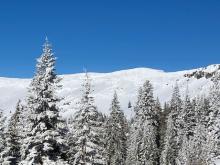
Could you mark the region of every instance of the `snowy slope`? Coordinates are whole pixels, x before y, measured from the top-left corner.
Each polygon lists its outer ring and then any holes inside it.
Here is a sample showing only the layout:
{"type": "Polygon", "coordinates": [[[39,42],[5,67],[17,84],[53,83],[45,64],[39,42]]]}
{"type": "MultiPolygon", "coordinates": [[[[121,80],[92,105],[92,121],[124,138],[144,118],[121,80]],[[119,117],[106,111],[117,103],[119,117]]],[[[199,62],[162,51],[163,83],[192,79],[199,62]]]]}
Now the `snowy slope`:
{"type": "MultiPolygon", "coordinates": [[[[127,107],[129,100],[130,100],[133,106],[135,104],[138,89],[143,83],[145,80],[149,80],[153,83],[155,97],[159,97],[160,101],[164,102],[169,100],[174,86],[176,82],[178,82],[182,95],[184,96],[187,84],[188,83],[190,94],[192,98],[199,94],[207,94],[209,90],[210,85],[212,84],[210,75],[217,70],[219,71],[220,65],[210,65],[209,67],[190,70],[175,72],[164,72],[164,71],[146,68],[140,68],[118,71],[110,73],[89,73],[92,80],[92,84],[94,88],[94,94],[96,101],[96,103],[100,111],[108,113],[108,108],[110,104],[114,90],[118,92],[119,97],[122,107],[126,113],[128,117],[131,115],[131,111],[127,107]],[[203,75],[209,75],[208,77],[203,75]]],[[[0,108],[5,110],[5,113],[9,114],[9,113],[14,111],[14,108],[18,99],[24,99],[30,80],[28,79],[0,78],[0,108]]],[[[62,75],[63,80],[62,82],[63,88],[59,91],[59,95],[65,98],[64,101],[65,103],[72,102],[71,104],[67,104],[63,107],[65,116],[74,111],[75,107],[75,103],[80,99],[81,91],[81,84],[84,78],[84,74],[73,74],[71,75],[62,75]]]]}
{"type": "Polygon", "coordinates": [[[218,160],[214,163],[217,165],[220,165],[220,160],[218,160]]]}

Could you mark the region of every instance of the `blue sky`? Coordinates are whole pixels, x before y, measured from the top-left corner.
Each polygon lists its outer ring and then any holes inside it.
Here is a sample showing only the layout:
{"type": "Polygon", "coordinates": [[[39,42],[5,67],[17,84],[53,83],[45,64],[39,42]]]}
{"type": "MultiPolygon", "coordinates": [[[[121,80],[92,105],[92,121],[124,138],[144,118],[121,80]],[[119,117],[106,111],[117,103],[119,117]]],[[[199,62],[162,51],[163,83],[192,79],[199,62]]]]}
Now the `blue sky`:
{"type": "Polygon", "coordinates": [[[35,0],[2,0],[0,6],[0,76],[15,77],[29,77],[33,76],[36,59],[40,55],[43,42],[46,35],[52,43],[56,57],[58,57],[57,66],[58,73],[62,74],[82,72],[84,67],[90,71],[103,72],[108,72],[123,69],[138,67],[147,67],[161,69],[167,71],[173,71],[194,68],[220,62],[220,1],[216,0],[209,1],[205,0],[133,0],[44,0],[33,1],[35,0]]]}

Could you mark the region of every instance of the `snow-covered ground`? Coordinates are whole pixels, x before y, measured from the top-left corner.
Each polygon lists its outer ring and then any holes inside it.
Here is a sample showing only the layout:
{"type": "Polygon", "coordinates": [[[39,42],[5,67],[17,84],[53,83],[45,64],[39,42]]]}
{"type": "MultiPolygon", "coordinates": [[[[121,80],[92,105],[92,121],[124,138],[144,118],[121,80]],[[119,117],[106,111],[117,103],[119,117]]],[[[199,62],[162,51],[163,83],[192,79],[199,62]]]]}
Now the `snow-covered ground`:
{"type": "Polygon", "coordinates": [[[218,160],[214,163],[217,165],[220,165],[220,160],[218,160]]]}
{"type": "MultiPolygon", "coordinates": [[[[162,103],[169,100],[171,96],[173,87],[177,81],[182,95],[184,96],[186,89],[188,83],[190,95],[193,97],[197,96],[199,94],[207,94],[209,90],[211,84],[211,78],[207,78],[203,77],[199,79],[192,77],[185,77],[184,74],[191,74],[197,71],[202,71],[210,73],[218,69],[220,65],[210,65],[209,67],[190,70],[174,72],[164,72],[164,71],[146,68],[138,68],[126,70],[118,71],[110,73],[88,73],[92,79],[92,84],[94,88],[94,94],[96,103],[100,111],[108,114],[108,109],[112,98],[113,92],[116,90],[118,93],[120,102],[123,109],[128,117],[131,115],[131,111],[127,107],[129,100],[133,105],[135,104],[138,88],[143,84],[145,80],[149,80],[152,82],[154,89],[154,95],[159,98],[162,103]]],[[[4,78],[0,78],[0,108],[5,110],[5,114],[9,114],[14,111],[16,103],[19,99],[24,99],[25,97],[30,80],[28,79],[4,78]]],[[[64,101],[65,103],[72,102],[62,107],[65,109],[64,116],[68,115],[74,111],[75,103],[80,99],[81,93],[81,86],[84,76],[83,72],[82,74],[60,75],[63,79],[62,83],[63,87],[59,92],[59,95],[65,98],[64,101]]]]}

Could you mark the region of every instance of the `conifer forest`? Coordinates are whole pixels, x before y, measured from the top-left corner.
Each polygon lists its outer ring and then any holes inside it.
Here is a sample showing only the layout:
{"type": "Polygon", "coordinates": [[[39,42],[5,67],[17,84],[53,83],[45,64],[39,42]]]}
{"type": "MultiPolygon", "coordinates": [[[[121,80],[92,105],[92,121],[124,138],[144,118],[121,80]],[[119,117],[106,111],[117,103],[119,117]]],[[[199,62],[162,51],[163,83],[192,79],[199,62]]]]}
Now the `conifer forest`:
{"type": "Polygon", "coordinates": [[[134,114],[130,117],[126,116],[120,104],[119,97],[116,89],[112,94],[111,103],[108,107],[109,114],[100,112],[95,102],[93,81],[93,77],[86,71],[83,80],[78,88],[82,91],[79,100],[77,108],[72,110],[74,113],[67,118],[60,114],[61,109],[59,104],[64,98],[58,97],[57,93],[62,87],[62,78],[56,74],[56,62],[50,42],[46,38],[41,55],[37,60],[35,74],[29,85],[27,94],[24,100],[17,100],[17,105],[11,116],[5,116],[2,109],[0,113],[0,164],[5,165],[215,165],[215,161],[220,157],[220,72],[217,72],[213,75],[212,82],[208,95],[200,95],[192,98],[189,94],[190,88],[186,85],[185,95],[181,96],[179,89],[178,82],[176,82],[172,92],[172,97],[166,102],[161,105],[159,98],[154,97],[154,88],[150,81],[146,79],[136,92],[137,96],[135,104],[128,103],[128,107],[133,109],[134,114]]]}

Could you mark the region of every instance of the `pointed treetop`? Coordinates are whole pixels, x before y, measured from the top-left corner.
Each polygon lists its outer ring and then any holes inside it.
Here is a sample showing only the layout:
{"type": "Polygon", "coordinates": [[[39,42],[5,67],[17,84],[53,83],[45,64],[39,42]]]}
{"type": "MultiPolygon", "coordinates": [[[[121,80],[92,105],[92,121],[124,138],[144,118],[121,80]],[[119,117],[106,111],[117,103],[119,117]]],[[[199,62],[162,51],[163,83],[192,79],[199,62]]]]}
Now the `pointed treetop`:
{"type": "Polygon", "coordinates": [[[118,98],[118,96],[116,90],[115,90],[113,95],[113,99],[112,99],[110,111],[114,113],[120,111],[120,107],[119,103],[120,105],[118,98]]]}
{"type": "Polygon", "coordinates": [[[86,73],[87,73],[87,70],[84,66],[83,68],[83,72],[86,73]]]}
{"type": "Polygon", "coordinates": [[[128,102],[128,107],[129,109],[133,107],[132,106],[131,101],[128,102]]]}
{"type": "Polygon", "coordinates": [[[43,45],[43,51],[44,53],[48,53],[51,52],[51,48],[52,46],[49,41],[47,36],[46,35],[45,42],[43,45]]]}
{"type": "Polygon", "coordinates": [[[112,101],[118,104],[119,104],[118,95],[116,90],[114,91],[113,100],[112,101]]]}
{"type": "Polygon", "coordinates": [[[116,89],[115,91],[114,89],[114,95],[113,96],[114,98],[118,98],[117,93],[116,89]]]}
{"type": "Polygon", "coordinates": [[[174,87],[171,99],[171,105],[175,105],[174,106],[178,104],[179,106],[181,103],[181,98],[178,84],[177,83],[176,81],[175,87],[174,87]]]}
{"type": "Polygon", "coordinates": [[[174,89],[173,90],[175,94],[176,92],[179,96],[179,88],[177,80],[175,83],[174,89]]]}
{"type": "Polygon", "coordinates": [[[83,93],[88,96],[90,94],[92,94],[90,93],[94,91],[91,89],[91,80],[92,80],[89,75],[87,71],[85,71],[85,76],[83,80],[84,80],[84,83],[82,84],[83,88],[83,93]]]}
{"type": "Polygon", "coordinates": [[[45,40],[47,43],[48,41],[48,37],[46,35],[45,40]]]}
{"type": "Polygon", "coordinates": [[[90,84],[91,80],[90,75],[89,77],[89,73],[88,73],[86,68],[83,68],[83,70],[85,74],[85,78],[84,79],[86,84],[90,84]]]}
{"type": "Polygon", "coordinates": [[[45,41],[44,45],[45,45],[49,44],[49,40],[47,36],[45,37],[45,41]]]}
{"type": "Polygon", "coordinates": [[[83,68],[83,70],[85,74],[85,79],[88,80],[89,80],[89,76],[86,68],[83,68]]]}

